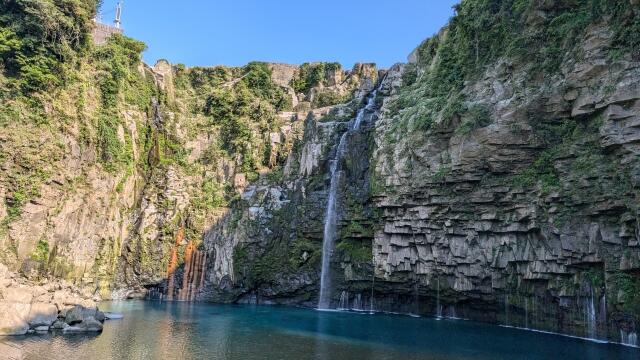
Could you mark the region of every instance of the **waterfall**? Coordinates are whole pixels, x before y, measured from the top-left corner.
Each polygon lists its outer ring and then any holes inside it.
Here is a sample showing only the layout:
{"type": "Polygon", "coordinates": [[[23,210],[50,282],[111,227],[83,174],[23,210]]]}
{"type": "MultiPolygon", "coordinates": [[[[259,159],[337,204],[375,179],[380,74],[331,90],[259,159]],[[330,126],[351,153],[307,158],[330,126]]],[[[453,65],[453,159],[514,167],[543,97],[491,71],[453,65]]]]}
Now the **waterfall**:
{"type": "Polygon", "coordinates": [[[440,303],[440,280],[438,275],[437,280],[437,288],[436,307],[436,316],[439,320],[440,319],[442,318],[442,307],[440,303]]]}
{"type": "Polygon", "coordinates": [[[356,130],[360,128],[365,115],[365,111],[369,111],[372,110],[375,105],[375,99],[377,94],[377,90],[374,90],[369,96],[366,106],[358,111],[356,118],[352,127],[352,130],[356,130]]]}
{"type": "Polygon", "coordinates": [[[329,196],[325,213],[323,239],[320,292],[318,304],[318,309],[326,309],[330,308],[331,302],[330,285],[330,265],[335,241],[337,237],[337,213],[336,204],[338,188],[342,172],[339,167],[344,154],[346,143],[348,133],[359,130],[364,119],[366,112],[374,109],[377,90],[374,90],[369,96],[366,105],[358,111],[356,117],[350,125],[348,130],[340,137],[335,156],[331,161],[330,172],[330,183],[329,196]]]}
{"type": "Polygon", "coordinates": [[[356,295],[353,304],[353,310],[362,311],[363,309],[362,299],[362,295],[359,293],[357,294],[356,295]]]}
{"type": "Polygon", "coordinates": [[[338,309],[341,310],[349,310],[349,293],[345,291],[342,291],[340,298],[339,306],[338,309]]]}
{"type": "Polygon", "coordinates": [[[594,292],[592,286],[589,286],[590,296],[586,298],[585,311],[585,316],[587,327],[588,337],[594,339],[595,339],[597,335],[596,330],[596,314],[594,296],[594,292]]]}
{"type": "Polygon", "coordinates": [[[330,172],[331,178],[329,196],[326,212],[325,219],[323,239],[321,276],[321,283],[318,309],[328,309],[330,306],[330,296],[329,292],[330,284],[330,260],[333,250],[336,235],[336,198],[340,173],[338,170],[338,163],[341,156],[347,134],[347,131],[341,136],[335,158],[332,161],[330,172]]]}
{"type": "Polygon", "coordinates": [[[505,295],[504,305],[505,307],[505,325],[508,326],[509,326],[509,297],[508,293],[506,294],[505,295]]]}
{"type": "Polygon", "coordinates": [[[449,308],[448,315],[449,318],[454,319],[458,319],[458,318],[456,310],[455,305],[451,305],[449,308]]]}
{"type": "Polygon", "coordinates": [[[627,332],[623,330],[620,330],[620,339],[621,344],[632,346],[639,346],[638,341],[637,333],[633,332],[627,332]]]}
{"type": "Polygon", "coordinates": [[[606,292],[605,290],[603,293],[602,299],[601,297],[598,311],[599,309],[599,316],[598,321],[601,325],[604,330],[604,335],[606,338],[608,334],[607,313],[606,292]]]}
{"type": "Polygon", "coordinates": [[[373,313],[374,311],[374,295],[375,277],[375,267],[374,265],[372,272],[372,285],[371,290],[370,309],[370,313],[373,313]]]}
{"type": "Polygon", "coordinates": [[[415,284],[414,293],[414,297],[415,315],[419,315],[420,313],[419,294],[419,284],[417,281],[415,284]]]}
{"type": "Polygon", "coordinates": [[[524,305],[525,312],[525,328],[529,329],[528,318],[528,299],[529,298],[525,297],[525,307],[524,305]]]}

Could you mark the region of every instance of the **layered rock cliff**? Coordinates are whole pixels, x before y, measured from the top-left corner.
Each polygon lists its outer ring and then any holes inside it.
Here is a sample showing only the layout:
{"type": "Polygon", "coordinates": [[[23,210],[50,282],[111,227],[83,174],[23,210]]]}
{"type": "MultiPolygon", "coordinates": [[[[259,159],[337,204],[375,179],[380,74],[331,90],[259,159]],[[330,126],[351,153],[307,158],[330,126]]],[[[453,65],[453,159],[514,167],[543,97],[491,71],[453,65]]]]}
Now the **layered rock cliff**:
{"type": "Polygon", "coordinates": [[[638,25],[638,7],[633,1],[614,4],[562,2],[464,2],[449,26],[417,48],[406,65],[395,65],[380,83],[375,80],[353,101],[323,114],[310,113],[305,122],[304,134],[289,156],[281,178],[266,178],[247,188],[238,207],[205,235],[205,247],[209,256],[207,286],[200,298],[227,301],[317,305],[325,212],[329,196],[331,169],[342,133],[347,133],[346,151],[341,160],[337,207],[338,240],[331,254],[333,308],[403,312],[467,318],[626,342],[635,334],[639,313],[638,302],[640,251],[638,240],[638,116],[640,93],[638,46],[626,30],[638,25]],[[379,86],[376,111],[368,115],[363,129],[348,131],[368,92],[379,86]]]}

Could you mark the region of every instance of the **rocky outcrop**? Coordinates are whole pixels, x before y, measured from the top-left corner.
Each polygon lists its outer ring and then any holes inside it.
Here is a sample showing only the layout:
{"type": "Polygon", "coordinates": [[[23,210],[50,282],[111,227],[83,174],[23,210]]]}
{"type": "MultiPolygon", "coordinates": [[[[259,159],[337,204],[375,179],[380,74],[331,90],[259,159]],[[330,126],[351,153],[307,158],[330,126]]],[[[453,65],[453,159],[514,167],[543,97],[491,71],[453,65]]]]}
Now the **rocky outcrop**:
{"type": "Polygon", "coordinates": [[[15,335],[23,335],[28,333],[54,331],[61,330],[65,332],[100,332],[106,316],[99,310],[91,296],[85,291],[81,291],[63,281],[59,281],[35,283],[29,281],[17,274],[6,271],[6,267],[0,266],[0,270],[4,270],[0,277],[0,326],[0,336],[15,335]]]}

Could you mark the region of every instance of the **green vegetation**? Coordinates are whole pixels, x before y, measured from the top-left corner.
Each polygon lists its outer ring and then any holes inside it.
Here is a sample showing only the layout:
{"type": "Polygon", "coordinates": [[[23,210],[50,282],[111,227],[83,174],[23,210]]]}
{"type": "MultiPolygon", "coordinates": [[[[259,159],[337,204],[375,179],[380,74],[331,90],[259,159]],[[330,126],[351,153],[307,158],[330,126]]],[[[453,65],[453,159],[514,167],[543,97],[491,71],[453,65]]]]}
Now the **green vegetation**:
{"type": "Polygon", "coordinates": [[[514,177],[513,184],[524,188],[530,188],[536,185],[540,185],[542,192],[547,194],[559,186],[560,182],[556,171],[554,167],[554,157],[557,153],[552,150],[546,150],[537,158],[531,166],[522,173],[514,177]]]}
{"type": "Polygon", "coordinates": [[[450,175],[452,171],[451,167],[447,165],[443,165],[438,168],[438,169],[432,176],[432,180],[436,182],[443,182],[447,179],[445,178],[450,175]]]}
{"type": "Polygon", "coordinates": [[[36,247],[30,256],[31,259],[42,263],[45,264],[48,262],[49,256],[49,245],[47,241],[45,240],[39,240],[36,246],[36,247]]]}
{"type": "Polygon", "coordinates": [[[206,88],[198,91],[210,91],[203,106],[204,114],[208,116],[211,124],[219,129],[220,142],[215,150],[211,148],[210,153],[231,155],[241,153],[241,169],[250,180],[257,177],[257,169],[264,165],[266,149],[270,145],[257,137],[261,135],[277,129],[281,121],[276,117],[277,112],[291,108],[291,102],[284,90],[271,81],[271,71],[266,63],[252,63],[240,69],[225,69],[219,68],[213,71],[214,80],[209,81],[200,74],[204,71],[198,69],[193,70],[199,75],[191,78],[197,80],[196,84],[208,84],[206,88]],[[235,80],[228,80],[232,72],[237,72],[235,80]],[[256,149],[256,144],[262,144],[263,147],[256,149]]]}
{"type": "Polygon", "coordinates": [[[473,104],[465,113],[465,119],[460,126],[456,129],[456,133],[465,136],[470,134],[475,129],[487,126],[491,123],[490,113],[488,108],[484,105],[480,104],[473,104]]]}
{"type": "MultiPolygon", "coordinates": [[[[536,0],[466,0],[455,6],[456,14],[443,32],[423,42],[418,49],[418,65],[420,72],[412,65],[407,66],[403,78],[404,86],[395,102],[391,107],[392,112],[404,126],[398,125],[391,131],[398,131],[403,128],[413,131],[430,132],[436,124],[439,131],[451,125],[469,110],[463,104],[466,99],[461,93],[465,81],[474,80],[483,72],[486,66],[496,62],[501,57],[506,57],[516,64],[528,64],[532,78],[543,72],[548,73],[557,71],[566,58],[579,58],[581,49],[578,45],[589,25],[610,17],[607,21],[614,34],[612,55],[630,52],[636,56],[640,53],[640,39],[635,35],[640,27],[640,18],[629,1],[584,0],[560,0],[544,8],[544,17],[536,13],[536,0]]],[[[476,123],[464,122],[456,132],[463,135],[480,126],[486,126],[489,122],[485,116],[478,117],[473,114],[469,118],[483,120],[476,123]]]]}
{"type": "Polygon", "coordinates": [[[350,261],[359,264],[370,263],[373,257],[371,245],[371,242],[368,238],[367,241],[362,241],[350,239],[348,240],[343,240],[336,245],[336,249],[341,252],[343,256],[348,257],[350,261]]]}
{"type": "Polygon", "coordinates": [[[118,128],[124,126],[119,109],[120,96],[123,92],[128,94],[128,104],[134,104],[143,109],[149,106],[155,87],[144,80],[136,68],[141,63],[140,54],[146,47],[144,43],[119,35],[114,35],[103,46],[97,47],[91,55],[91,59],[98,72],[95,79],[101,93],[101,104],[99,116],[97,120],[97,143],[101,161],[108,171],[116,171],[119,164],[131,164],[133,160],[132,149],[133,145],[130,138],[118,139],[118,128]]]}
{"type": "Polygon", "coordinates": [[[341,95],[335,92],[329,91],[324,91],[317,93],[314,99],[312,104],[314,108],[319,108],[348,102],[351,97],[351,94],[341,95]]]}
{"type": "Polygon", "coordinates": [[[299,73],[294,78],[290,84],[297,93],[308,93],[310,89],[319,85],[327,85],[327,73],[332,72],[336,72],[341,70],[341,65],[338,63],[327,63],[321,62],[317,63],[305,63],[300,66],[299,73]]]}
{"type": "Polygon", "coordinates": [[[612,275],[612,282],[620,293],[624,311],[635,316],[636,320],[640,320],[640,297],[637,296],[640,294],[640,277],[627,273],[617,272],[612,275]]]}
{"type": "Polygon", "coordinates": [[[63,84],[72,77],[74,67],[82,55],[90,47],[89,35],[98,0],[50,0],[32,1],[8,0],[0,3],[0,68],[9,79],[0,90],[0,98],[17,97],[35,92],[45,92],[63,84]]]}

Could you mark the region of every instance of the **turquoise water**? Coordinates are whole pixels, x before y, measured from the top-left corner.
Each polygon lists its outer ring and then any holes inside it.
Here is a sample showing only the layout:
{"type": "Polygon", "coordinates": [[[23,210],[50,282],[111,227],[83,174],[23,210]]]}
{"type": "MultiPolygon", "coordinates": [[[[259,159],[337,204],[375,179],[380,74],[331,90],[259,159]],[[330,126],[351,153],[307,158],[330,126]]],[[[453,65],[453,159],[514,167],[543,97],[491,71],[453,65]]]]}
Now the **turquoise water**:
{"type": "Polygon", "coordinates": [[[107,321],[101,335],[36,335],[0,339],[0,348],[9,346],[25,359],[214,359],[234,360],[261,359],[458,359],[633,359],[640,360],[640,350],[613,344],[601,344],[583,340],[458,320],[441,320],[394,315],[329,312],[283,307],[217,305],[182,303],[161,303],[133,301],[101,304],[103,310],[124,313],[124,319],[107,321]]]}

